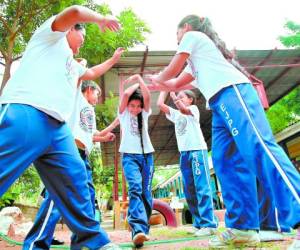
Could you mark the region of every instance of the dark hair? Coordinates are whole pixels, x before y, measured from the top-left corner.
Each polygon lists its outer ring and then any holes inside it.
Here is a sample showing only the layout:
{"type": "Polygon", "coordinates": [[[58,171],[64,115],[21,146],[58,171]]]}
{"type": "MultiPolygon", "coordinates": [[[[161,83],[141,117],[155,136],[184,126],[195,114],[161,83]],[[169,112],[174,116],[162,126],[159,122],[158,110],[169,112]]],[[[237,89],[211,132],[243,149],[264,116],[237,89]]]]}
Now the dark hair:
{"type": "Polygon", "coordinates": [[[205,34],[213,41],[216,46],[221,52],[225,58],[239,70],[243,73],[248,77],[249,77],[249,73],[239,64],[237,60],[234,59],[234,55],[231,51],[227,49],[225,42],[221,40],[217,33],[213,28],[211,23],[209,19],[205,17],[200,17],[196,15],[188,15],[182,19],[178,25],[178,28],[182,28],[185,24],[190,24],[192,28],[192,30],[197,31],[203,32],[205,34]]]}
{"type": "Polygon", "coordinates": [[[74,29],[77,30],[85,30],[85,25],[81,23],[78,23],[74,25],[74,29]]]}
{"type": "Polygon", "coordinates": [[[184,90],[182,91],[186,96],[187,94],[188,98],[192,98],[193,99],[192,104],[193,106],[196,102],[196,98],[197,100],[195,93],[191,90],[184,90]]]}
{"type": "MultiPolygon", "coordinates": [[[[146,160],[145,154],[144,151],[143,137],[142,135],[143,121],[142,112],[140,112],[137,116],[138,126],[138,130],[139,130],[141,146],[142,148],[142,152],[144,156],[145,160],[146,160]]],[[[142,94],[140,90],[140,88],[136,89],[129,98],[128,101],[128,103],[133,100],[137,100],[141,101],[141,106],[143,109],[144,105],[144,99],[142,94]]]]}
{"type": "Polygon", "coordinates": [[[101,89],[100,88],[94,81],[86,80],[81,84],[81,89],[82,93],[86,92],[89,89],[96,90],[100,91],[98,92],[101,93],[101,89]]]}

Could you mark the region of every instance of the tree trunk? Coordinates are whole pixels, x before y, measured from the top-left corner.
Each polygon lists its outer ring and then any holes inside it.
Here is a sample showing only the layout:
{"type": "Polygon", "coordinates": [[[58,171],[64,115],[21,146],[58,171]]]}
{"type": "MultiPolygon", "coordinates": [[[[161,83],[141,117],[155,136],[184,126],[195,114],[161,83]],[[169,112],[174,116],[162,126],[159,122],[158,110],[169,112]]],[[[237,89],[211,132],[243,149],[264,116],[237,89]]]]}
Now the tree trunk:
{"type": "Polygon", "coordinates": [[[5,68],[3,77],[0,90],[0,97],[2,94],[3,88],[4,88],[11,75],[10,73],[12,64],[12,60],[10,59],[6,61],[5,62],[5,68]]]}
{"type": "Polygon", "coordinates": [[[11,75],[11,68],[13,61],[13,50],[15,42],[15,37],[16,39],[15,33],[12,33],[9,38],[8,46],[7,51],[5,58],[5,68],[3,77],[0,90],[0,97],[2,94],[3,88],[4,88],[11,75]]]}

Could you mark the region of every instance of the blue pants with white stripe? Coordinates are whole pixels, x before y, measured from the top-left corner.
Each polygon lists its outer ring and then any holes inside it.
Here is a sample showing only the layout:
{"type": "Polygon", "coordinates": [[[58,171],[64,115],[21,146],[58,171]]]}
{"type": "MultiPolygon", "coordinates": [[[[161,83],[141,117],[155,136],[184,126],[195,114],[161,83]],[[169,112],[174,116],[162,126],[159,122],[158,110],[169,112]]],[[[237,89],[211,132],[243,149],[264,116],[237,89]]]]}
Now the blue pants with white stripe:
{"type": "MultiPolygon", "coordinates": [[[[56,225],[60,219],[61,215],[59,211],[54,204],[50,197],[48,192],[46,190],[45,198],[42,203],[38,212],[32,228],[31,229],[24,240],[23,249],[50,249],[51,244],[56,225]]],[[[85,165],[87,173],[89,189],[93,205],[95,204],[95,190],[92,179],[92,170],[90,165],[86,154],[84,150],[79,150],[80,155],[85,165]]],[[[93,210],[95,215],[95,206],[93,206],[93,210]]]]}
{"type": "Polygon", "coordinates": [[[210,185],[210,176],[209,171],[207,150],[199,150],[195,151],[184,151],[180,152],[180,167],[182,175],[183,184],[185,197],[190,211],[193,217],[193,226],[198,229],[206,227],[213,228],[217,228],[217,223],[213,211],[213,204],[212,193],[210,185]]]}
{"type": "Polygon", "coordinates": [[[212,112],[212,155],[214,167],[221,184],[224,201],[227,211],[225,217],[226,226],[231,228],[244,229],[259,229],[259,219],[256,180],[256,176],[262,185],[266,193],[268,193],[278,211],[278,218],[283,224],[294,228],[300,221],[300,176],[287,156],[280,146],[276,143],[257,94],[251,84],[240,84],[238,85],[230,86],[223,89],[213,97],[209,101],[212,112]],[[240,163],[241,158],[245,164],[240,163]]]}
{"type": "Polygon", "coordinates": [[[153,202],[151,190],[152,190],[152,181],[154,170],[153,157],[152,153],[143,155],[144,154],[135,154],[123,153],[122,159],[122,163],[125,177],[128,184],[129,205],[127,215],[127,219],[132,231],[132,237],[138,233],[143,233],[148,234],[150,229],[149,224],[149,219],[152,213],[153,202]]]}
{"type": "Polygon", "coordinates": [[[49,194],[46,190],[45,197],[44,199],[36,216],[33,226],[27,235],[24,241],[23,245],[23,249],[50,249],[51,244],[56,225],[59,220],[60,220],[61,216],[59,210],[55,207],[54,203],[49,196],[49,194]]]}
{"type": "Polygon", "coordinates": [[[51,198],[63,217],[66,223],[73,233],[71,245],[71,250],[76,250],[85,247],[89,249],[97,249],[110,242],[106,233],[95,219],[88,184],[88,179],[84,164],[79,154],[70,130],[67,125],[56,120],[44,113],[29,105],[17,104],[7,104],[1,106],[0,117],[0,195],[1,197],[13,183],[28,167],[33,162],[51,198]]]}
{"type": "Polygon", "coordinates": [[[283,232],[290,232],[291,228],[287,225],[286,225],[281,221],[279,221],[278,214],[278,209],[276,208],[274,203],[270,198],[267,192],[263,189],[263,185],[261,185],[258,181],[258,192],[259,210],[259,214],[260,230],[274,231],[283,232]]]}

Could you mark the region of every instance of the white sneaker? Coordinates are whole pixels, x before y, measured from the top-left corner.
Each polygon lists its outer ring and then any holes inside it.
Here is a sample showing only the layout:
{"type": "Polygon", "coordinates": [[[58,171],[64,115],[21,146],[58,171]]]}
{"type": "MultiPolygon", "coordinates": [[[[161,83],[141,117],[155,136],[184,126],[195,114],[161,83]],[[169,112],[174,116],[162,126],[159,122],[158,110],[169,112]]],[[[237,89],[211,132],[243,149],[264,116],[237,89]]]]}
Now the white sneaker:
{"type": "Polygon", "coordinates": [[[113,243],[109,243],[105,245],[100,248],[99,250],[122,250],[119,246],[113,243]]]}
{"type": "Polygon", "coordinates": [[[195,227],[190,227],[192,228],[189,228],[186,230],[187,234],[195,234],[199,229],[195,227]]]}
{"type": "Polygon", "coordinates": [[[207,236],[214,235],[216,232],[216,228],[201,228],[195,232],[194,235],[198,237],[207,236]]]}
{"type": "Polygon", "coordinates": [[[259,237],[261,242],[276,241],[280,241],[284,240],[283,234],[279,232],[275,231],[274,231],[263,230],[259,231],[259,237]]]}
{"type": "Polygon", "coordinates": [[[287,250],[300,250],[300,239],[294,239],[293,243],[289,246],[287,250]]]}
{"type": "Polygon", "coordinates": [[[149,241],[150,240],[150,236],[146,234],[146,241],[149,241]]]}
{"type": "Polygon", "coordinates": [[[219,248],[227,247],[231,244],[236,245],[242,244],[249,245],[254,245],[260,242],[259,234],[254,230],[245,230],[231,229],[227,229],[226,231],[215,237],[209,241],[209,245],[210,247],[219,248]]]}

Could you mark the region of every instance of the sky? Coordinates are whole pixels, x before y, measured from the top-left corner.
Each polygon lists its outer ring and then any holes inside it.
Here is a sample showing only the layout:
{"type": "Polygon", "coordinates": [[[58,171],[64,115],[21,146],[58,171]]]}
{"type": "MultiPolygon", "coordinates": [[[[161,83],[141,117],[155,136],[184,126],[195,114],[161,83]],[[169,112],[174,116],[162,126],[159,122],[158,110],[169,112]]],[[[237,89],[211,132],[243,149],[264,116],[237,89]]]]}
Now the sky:
{"type": "Polygon", "coordinates": [[[221,38],[226,44],[229,49],[263,49],[284,48],[277,39],[281,35],[287,34],[283,27],[287,19],[300,24],[300,0],[278,0],[274,1],[266,0],[170,0],[95,0],[99,3],[107,3],[111,8],[114,15],[117,15],[125,8],[131,7],[135,13],[149,25],[152,31],[144,45],[136,47],[132,50],[144,50],[147,44],[150,50],[176,50],[177,46],[176,41],[176,33],[177,25],[184,16],[191,14],[195,14],[208,17],[211,21],[213,26],[221,38]]]}

